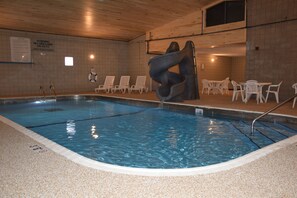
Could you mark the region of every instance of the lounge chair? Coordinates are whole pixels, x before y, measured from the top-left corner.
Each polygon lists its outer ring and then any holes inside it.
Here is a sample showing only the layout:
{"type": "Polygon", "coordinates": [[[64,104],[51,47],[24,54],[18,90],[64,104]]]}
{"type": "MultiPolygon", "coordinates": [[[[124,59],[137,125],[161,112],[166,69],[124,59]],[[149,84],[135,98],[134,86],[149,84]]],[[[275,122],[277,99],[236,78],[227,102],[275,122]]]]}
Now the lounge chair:
{"type": "Polygon", "coordinates": [[[104,92],[109,93],[113,87],[114,83],[115,76],[106,76],[105,80],[103,85],[99,85],[98,88],[95,88],[95,92],[97,93],[101,90],[106,91],[104,92]]]}
{"type": "Polygon", "coordinates": [[[146,91],[147,93],[148,89],[145,84],[146,84],[146,76],[137,76],[135,85],[132,85],[129,89],[129,93],[131,93],[133,91],[139,91],[140,95],[141,93],[142,95],[143,91],[146,91]]]}
{"type": "Polygon", "coordinates": [[[128,91],[129,89],[130,76],[121,76],[120,80],[119,85],[115,85],[114,88],[111,89],[111,92],[115,92],[119,90],[120,91],[123,93],[125,93],[127,89],[128,91]]]}

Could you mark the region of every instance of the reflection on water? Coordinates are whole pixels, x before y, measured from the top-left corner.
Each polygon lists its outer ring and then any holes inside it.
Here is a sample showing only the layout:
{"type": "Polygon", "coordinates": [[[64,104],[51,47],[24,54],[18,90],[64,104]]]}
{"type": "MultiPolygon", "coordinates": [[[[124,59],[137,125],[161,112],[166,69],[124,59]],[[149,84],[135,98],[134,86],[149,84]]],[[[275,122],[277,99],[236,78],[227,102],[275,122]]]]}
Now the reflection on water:
{"type": "Polygon", "coordinates": [[[174,127],[170,127],[168,138],[168,140],[172,148],[177,148],[177,132],[174,127]]]}
{"type": "Polygon", "coordinates": [[[75,120],[68,120],[66,124],[66,131],[68,135],[68,138],[72,139],[76,132],[76,125],[74,121],[75,120]]]}
{"type": "Polygon", "coordinates": [[[97,126],[93,125],[91,127],[91,134],[94,139],[97,139],[99,136],[96,131],[96,127],[97,126]]]}
{"type": "Polygon", "coordinates": [[[214,129],[213,128],[214,124],[213,120],[210,120],[209,123],[208,133],[211,134],[213,133],[214,129]]]}

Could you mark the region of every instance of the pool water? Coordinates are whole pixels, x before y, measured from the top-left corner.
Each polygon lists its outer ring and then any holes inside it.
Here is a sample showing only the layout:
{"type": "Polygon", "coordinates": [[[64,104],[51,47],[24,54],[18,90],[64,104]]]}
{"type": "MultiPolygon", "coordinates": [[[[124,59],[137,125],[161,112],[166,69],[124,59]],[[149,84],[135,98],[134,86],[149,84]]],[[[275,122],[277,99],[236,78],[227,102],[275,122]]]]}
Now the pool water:
{"type": "Polygon", "coordinates": [[[81,155],[101,162],[123,166],[145,168],[176,168],[199,167],[227,161],[246,154],[268,145],[296,134],[295,130],[281,124],[259,122],[254,136],[250,136],[250,123],[242,120],[233,120],[210,118],[199,115],[184,114],[158,108],[140,107],[99,100],[57,100],[59,101],[25,103],[0,105],[0,114],[57,143],[81,155]]]}

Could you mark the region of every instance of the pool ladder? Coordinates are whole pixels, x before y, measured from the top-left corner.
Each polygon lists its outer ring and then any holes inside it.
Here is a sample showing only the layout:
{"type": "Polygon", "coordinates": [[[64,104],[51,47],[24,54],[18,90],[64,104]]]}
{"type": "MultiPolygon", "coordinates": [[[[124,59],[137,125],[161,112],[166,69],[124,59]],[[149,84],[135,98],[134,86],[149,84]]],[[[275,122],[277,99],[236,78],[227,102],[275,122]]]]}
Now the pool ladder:
{"type": "Polygon", "coordinates": [[[50,96],[52,93],[52,91],[55,97],[56,98],[57,98],[54,85],[51,81],[50,83],[50,87],[49,85],[50,92],[50,96]]]}
{"type": "MultiPolygon", "coordinates": [[[[55,90],[55,88],[52,82],[50,82],[50,84],[49,88],[50,92],[49,95],[52,95],[53,92],[55,99],[57,98],[55,90]]],[[[46,93],[42,85],[41,84],[39,88],[44,100],[46,99],[46,93]]]]}
{"type": "Polygon", "coordinates": [[[40,93],[41,91],[44,99],[45,101],[46,96],[45,91],[43,87],[43,86],[40,85],[40,93]]]}
{"type": "Polygon", "coordinates": [[[255,122],[271,112],[277,109],[287,103],[292,100],[296,97],[297,97],[297,94],[296,94],[292,96],[286,100],[279,104],[267,111],[262,114],[254,119],[252,122],[251,129],[251,135],[254,135],[254,128],[255,122]]]}

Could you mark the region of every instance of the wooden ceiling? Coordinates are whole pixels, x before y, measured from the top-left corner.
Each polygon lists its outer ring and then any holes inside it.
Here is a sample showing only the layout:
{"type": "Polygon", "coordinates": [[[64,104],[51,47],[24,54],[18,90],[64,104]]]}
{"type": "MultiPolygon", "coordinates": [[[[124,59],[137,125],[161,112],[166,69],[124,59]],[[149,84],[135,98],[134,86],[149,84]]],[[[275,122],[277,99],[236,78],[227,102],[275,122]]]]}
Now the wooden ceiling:
{"type": "Polygon", "coordinates": [[[190,13],[217,0],[0,0],[0,28],[54,34],[98,38],[116,40],[129,41],[142,35],[146,32],[190,13]]]}

